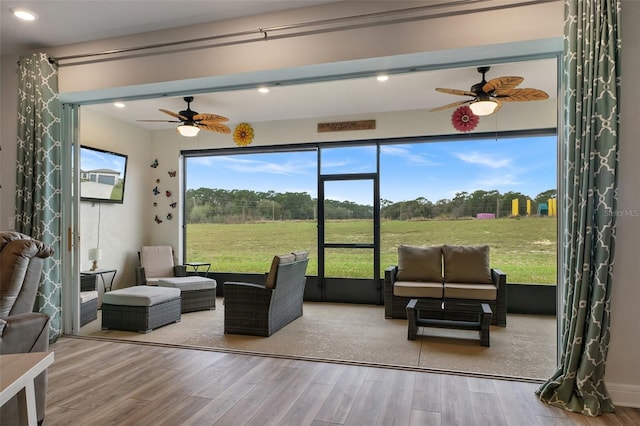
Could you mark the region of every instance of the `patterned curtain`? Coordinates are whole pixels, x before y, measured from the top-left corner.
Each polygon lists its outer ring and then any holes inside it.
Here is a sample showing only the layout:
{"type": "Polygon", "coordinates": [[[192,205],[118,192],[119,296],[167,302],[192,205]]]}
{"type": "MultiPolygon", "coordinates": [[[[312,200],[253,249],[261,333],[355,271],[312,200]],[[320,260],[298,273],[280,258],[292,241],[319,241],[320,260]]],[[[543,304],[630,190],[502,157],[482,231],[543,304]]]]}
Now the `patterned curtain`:
{"type": "Polygon", "coordinates": [[[563,235],[565,292],[564,297],[562,352],[559,368],[551,378],[537,390],[539,397],[550,404],[592,416],[615,411],[604,384],[605,364],[609,340],[611,272],[614,257],[618,146],[620,62],[620,0],[565,0],[565,44],[563,62],[563,79],[566,85],[564,98],[565,114],[565,196],[563,200],[565,227],[563,235]]]}
{"type": "Polygon", "coordinates": [[[57,67],[51,63],[45,54],[31,54],[20,57],[19,66],[17,154],[16,203],[16,230],[46,243],[54,248],[55,254],[46,260],[37,299],[37,310],[50,315],[50,341],[56,341],[61,332],[61,290],[60,269],[61,235],[60,222],[61,200],[61,175],[60,106],[58,96],[58,76],[57,67]]]}

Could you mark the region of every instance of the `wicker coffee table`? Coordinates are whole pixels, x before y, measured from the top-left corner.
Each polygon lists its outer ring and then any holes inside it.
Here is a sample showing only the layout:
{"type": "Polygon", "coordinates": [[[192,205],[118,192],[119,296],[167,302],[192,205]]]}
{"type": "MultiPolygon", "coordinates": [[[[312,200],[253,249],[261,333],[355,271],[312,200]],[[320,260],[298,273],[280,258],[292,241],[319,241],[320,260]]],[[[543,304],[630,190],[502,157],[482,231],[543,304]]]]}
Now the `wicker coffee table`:
{"type": "Polygon", "coordinates": [[[408,331],[408,340],[415,340],[418,332],[418,327],[431,327],[468,330],[478,330],[481,346],[490,347],[490,329],[492,313],[491,307],[485,303],[456,304],[454,308],[447,309],[446,302],[438,309],[434,309],[433,303],[419,299],[411,299],[407,305],[408,331]]]}

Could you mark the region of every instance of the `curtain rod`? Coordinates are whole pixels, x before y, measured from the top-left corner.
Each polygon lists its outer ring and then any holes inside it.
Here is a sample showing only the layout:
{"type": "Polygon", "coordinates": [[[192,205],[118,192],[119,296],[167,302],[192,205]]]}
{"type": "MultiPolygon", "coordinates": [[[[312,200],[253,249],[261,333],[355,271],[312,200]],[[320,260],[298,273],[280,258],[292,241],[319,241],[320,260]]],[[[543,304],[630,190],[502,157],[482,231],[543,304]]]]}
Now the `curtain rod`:
{"type": "MultiPolygon", "coordinates": [[[[299,35],[305,35],[323,32],[328,32],[420,20],[449,17],[472,13],[492,11],[562,1],[560,0],[535,0],[483,7],[470,10],[462,10],[426,15],[401,18],[365,23],[355,23],[359,21],[384,18],[435,10],[444,7],[449,8],[490,2],[495,0],[459,0],[401,9],[313,21],[260,28],[211,36],[126,48],[114,49],[96,52],[49,58],[57,63],[61,61],[72,61],[78,59],[85,59],[73,64],[97,61],[104,56],[126,54],[191,44],[249,36],[260,36],[256,39],[221,42],[217,44],[191,47],[185,49],[192,50],[224,46],[288,37],[295,37],[296,34],[290,35],[270,36],[270,33],[289,30],[296,30],[327,25],[351,24],[328,29],[305,32],[299,35]]],[[[118,58],[129,58],[137,55],[123,55],[118,58]]],[[[162,53],[171,53],[171,51],[163,51],[162,53]]],[[[146,54],[138,53],[139,57],[146,54]]],[[[155,53],[146,53],[147,56],[155,53]]]]}

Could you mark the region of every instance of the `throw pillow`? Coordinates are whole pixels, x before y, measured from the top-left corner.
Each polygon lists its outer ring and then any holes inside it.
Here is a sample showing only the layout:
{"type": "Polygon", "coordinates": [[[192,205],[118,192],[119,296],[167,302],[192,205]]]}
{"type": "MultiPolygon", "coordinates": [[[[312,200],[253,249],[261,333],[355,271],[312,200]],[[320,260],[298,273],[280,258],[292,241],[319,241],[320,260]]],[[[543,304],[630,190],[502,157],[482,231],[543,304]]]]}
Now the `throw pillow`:
{"type": "Polygon", "coordinates": [[[440,282],[442,282],[442,257],[441,246],[418,247],[414,246],[400,245],[398,248],[398,271],[396,279],[402,281],[440,282]]]}
{"type": "Polygon", "coordinates": [[[277,277],[278,266],[281,264],[291,263],[295,261],[295,255],[291,253],[281,255],[277,255],[273,258],[270,270],[267,276],[265,283],[265,288],[275,288],[277,277]]]}
{"type": "Polygon", "coordinates": [[[470,283],[488,284],[493,283],[490,269],[489,246],[485,245],[471,246],[458,246],[444,245],[442,248],[444,263],[444,282],[449,283],[470,283]]]}

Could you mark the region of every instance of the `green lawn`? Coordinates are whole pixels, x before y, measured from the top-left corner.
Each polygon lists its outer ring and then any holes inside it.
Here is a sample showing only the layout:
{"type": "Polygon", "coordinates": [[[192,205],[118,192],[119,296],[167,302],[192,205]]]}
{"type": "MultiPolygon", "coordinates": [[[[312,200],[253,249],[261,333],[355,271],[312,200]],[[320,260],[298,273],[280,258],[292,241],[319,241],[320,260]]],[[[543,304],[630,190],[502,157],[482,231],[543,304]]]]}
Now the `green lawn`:
{"type": "MultiPolygon", "coordinates": [[[[417,245],[464,244],[488,244],[491,249],[491,267],[502,269],[507,275],[509,283],[556,284],[556,218],[509,218],[490,220],[412,221],[383,221],[381,228],[381,271],[387,266],[397,263],[397,248],[398,244],[417,245]]],[[[243,224],[188,224],[187,229],[187,261],[204,261],[212,263],[212,270],[230,272],[265,272],[269,267],[273,255],[298,250],[309,250],[311,257],[308,269],[309,276],[317,274],[316,222],[296,222],[292,221],[243,224]]],[[[333,249],[327,251],[326,276],[372,277],[372,251],[367,249],[359,250],[333,249]]],[[[336,221],[326,224],[327,241],[336,243],[353,242],[372,243],[372,224],[368,221],[336,221]]]]}

